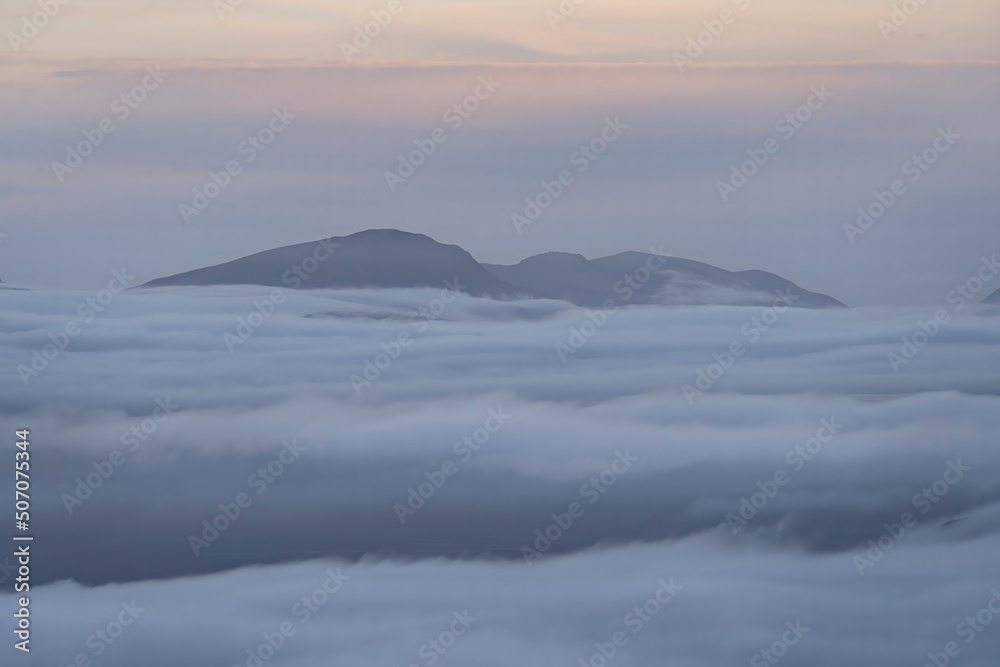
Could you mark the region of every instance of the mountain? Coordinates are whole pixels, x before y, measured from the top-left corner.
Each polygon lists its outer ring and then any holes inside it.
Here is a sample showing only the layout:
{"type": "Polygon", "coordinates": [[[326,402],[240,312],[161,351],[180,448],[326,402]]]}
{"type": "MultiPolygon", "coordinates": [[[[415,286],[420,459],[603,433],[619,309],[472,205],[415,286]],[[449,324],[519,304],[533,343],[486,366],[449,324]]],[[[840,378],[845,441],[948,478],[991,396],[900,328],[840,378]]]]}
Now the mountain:
{"type": "Polygon", "coordinates": [[[141,287],[250,284],[307,289],[330,288],[394,288],[443,287],[457,280],[456,290],[473,295],[502,299],[538,297],[531,289],[505,283],[482,267],[470,254],[458,246],[441,244],[426,236],[389,229],[379,229],[268,250],[229,262],[149,281],[141,287]]]}
{"type": "Polygon", "coordinates": [[[527,287],[546,297],[569,301],[577,305],[596,307],[608,299],[616,299],[622,296],[614,294],[614,284],[620,277],[615,278],[614,274],[576,254],[551,252],[528,258],[516,265],[508,266],[489,264],[482,264],[486,269],[503,281],[527,287]]]}
{"type": "Polygon", "coordinates": [[[1000,305],[1000,290],[997,290],[985,298],[981,303],[985,304],[1000,305]]]}
{"type": "Polygon", "coordinates": [[[808,291],[779,276],[759,270],[732,272],[696,261],[639,252],[626,252],[589,261],[580,255],[564,253],[548,253],[531,257],[515,265],[484,264],[485,268],[504,281],[529,288],[547,297],[567,300],[581,306],[596,307],[611,299],[617,304],[662,304],[667,305],[698,304],[769,305],[777,298],[777,292],[788,295],[794,307],[813,308],[846,307],[843,303],[829,296],[808,291]]]}
{"type": "Polygon", "coordinates": [[[149,281],[141,287],[251,284],[303,289],[330,288],[397,288],[444,287],[457,279],[460,292],[497,299],[548,298],[565,300],[581,306],[596,307],[611,299],[617,304],[704,304],[769,305],[775,301],[778,290],[791,295],[792,306],[810,308],[845,307],[842,303],[826,295],[810,292],[776,275],[761,271],[730,272],[701,262],[638,252],[627,252],[591,260],[577,254],[554,252],[533,256],[515,265],[480,264],[460,246],[442,244],[424,235],[389,229],[380,229],[269,250],[221,264],[149,281]]]}

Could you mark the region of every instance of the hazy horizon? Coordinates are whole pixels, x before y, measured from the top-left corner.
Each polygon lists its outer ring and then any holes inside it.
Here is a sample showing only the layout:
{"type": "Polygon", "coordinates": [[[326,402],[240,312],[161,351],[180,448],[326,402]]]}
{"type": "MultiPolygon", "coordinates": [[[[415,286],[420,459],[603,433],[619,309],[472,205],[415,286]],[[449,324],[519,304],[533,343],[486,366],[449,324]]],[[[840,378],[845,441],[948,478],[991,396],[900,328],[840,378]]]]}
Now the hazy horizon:
{"type": "MultiPolygon", "coordinates": [[[[286,12],[269,2],[245,2],[218,16],[211,2],[151,2],[116,15],[116,31],[103,40],[112,3],[96,0],[67,5],[30,41],[0,56],[0,84],[13,93],[0,100],[0,203],[6,211],[0,229],[0,280],[39,288],[100,287],[113,266],[129,265],[147,279],[224,261],[275,247],[372,228],[398,228],[462,246],[483,263],[510,263],[550,250],[593,257],[662,246],[671,254],[732,270],[763,269],[855,305],[933,305],[996,247],[995,228],[1000,61],[1000,6],[984,1],[953,7],[927,1],[894,32],[878,27],[893,16],[892,3],[744,2],[584,3],[549,27],[559,2],[408,2],[359,54],[341,53],[384,2],[337,8],[305,1],[286,12]],[[530,227],[518,232],[510,218],[564,169],[574,169],[575,183],[530,227]],[[177,209],[232,159],[242,173],[188,225],[177,209]],[[384,175],[439,127],[447,138],[412,176],[390,188],[384,175]],[[597,137],[609,117],[629,126],[584,173],[576,173],[570,156],[597,137]],[[899,178],[907,190],[863,235],[852,239],[844,230],[899,178]],[[296,117],[250,164],[238,148],[268,123],[276,108],[296,117]],[[723,199],[718,186],[771,138],[779,147],[746,183],[723,199]],[[71,173],[53,167],[106,118],[115,128],[71,173]],[[960,138],[914,182],[904,166],[932,146],[942,127],[960,138]],[[498,83],[463,119],[448,110],[475,94],[481,76],[498,83]],[[732,19],[696,59],[687,55],[689,40],[720,25],[723,10],[732,19]],[[801,122],[779,124],[822,87],[831,94],[801,122]],[[126,109],[120,99],[145,80],[155,86],[126,109]],[[147,66],[165,73],[160,82],[149,81],[147,66]],[[145,24],[160,19],[155,36],[145,24]],[[262,41],[263,30],[282,38],[262,41]]],[[[16,33],[23,15],[13,3],[0,9],[0,28],[16,33]]]]}
{"type": "Polygon", "coordinates": [[[206,0],[13,0],[0,4],[0,411],[7,429],[0,482],[11,542],[0,558],[0,605],[7,619],[1,664],[85,666],[372,667],[842,667],[996,667],[1000,648],[1000,258],[1000,2],[992,0],[206,0]]]}

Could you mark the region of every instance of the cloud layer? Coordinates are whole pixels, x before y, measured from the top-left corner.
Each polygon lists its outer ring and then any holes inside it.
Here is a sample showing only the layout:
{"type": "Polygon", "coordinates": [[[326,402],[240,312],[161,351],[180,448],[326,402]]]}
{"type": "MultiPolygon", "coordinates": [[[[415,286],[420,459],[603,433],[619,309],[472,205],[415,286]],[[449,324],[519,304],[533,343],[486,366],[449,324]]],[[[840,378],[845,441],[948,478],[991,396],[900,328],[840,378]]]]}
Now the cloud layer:
{"type": "MultiPolygon", "coordinates": [[[[955,318],[894,372],[889,353],[900,355],[928,315],[918,311],[772,312],[759,308],[625,308],[605,317],[555,301],[501,303],[463,297],[449,306],[435,290],[285,293],[275,305],[264,288],[194,288],[122,294],[91,322],[75,316],[82,333],[72,339],[59,334],[82,293],[11,293],[5,296],[4,399],[10,419],[23,421],[49,444],[39,450],[39,511],[60,549],[38,559],[43,578],[75,577],[89,583],[190,573],[325,554],[351,558],[368,553],[399,557],[492,555],[517,558],[536,530],[583,495],[580,488],[611,465],[620,450],[639,458],[624,482],[605,494],[553,550],[571,551],[597,544],[684,537],[715,528],[780,469],[794,480],[758,512],[745,532],[773,544],[815,551],[843,550],[866,543],[887,519],[914,507],[911,498],[959,459],[976,470],[970,480],[935,503],[924,523],[966,514],[1000,499],[1000,469],[990,442],[997,423],[991,362],[998,336],[990,309],[955,318]],[[252,476],[294,438],[305,449],[210,548],[194,550],[188,538],[243,491],[257,498],[252,476]],[[461,469],[426,501],[408,500],[412,490],[432,481],[448,460],[461,469]],[[125,458],[91,495],[78,484],[97,474],[115,449],[125,458]],[[462,440],[483,430],[493,410],[510,418],[492,421],[487,443],[471,450],[462,440]],[[825,424],[822,456],[800,452],[825,424]],[[67,348],[37,371],[61,340],[67,348]],[[422,505],[413,517],[395,507],[422,505]],[[101,548],[84,546],[100,533],[101,548]]],[[[989,521],[972,531],[991,532],[989,521]]]]}
{"type": "Polygon", "coordinates": [[[5,422],[32,431],[36,541],[33,598],[38,633],[36,658],[67,665],[80,653],[108,665],[198,663],[241,664],[287,621],[294,630],[267,664],[429,665],[431,646],[466,611],[477,619],[441,659],[481,665],[578,663],[626,632],[614,659],[622,664],[710,665],[752,659],[763,650],[787,651],[787,664],[831,665],[877,659],[884,665],[912,665],[953,641],[962,642],[963,665],[992,665],[997,635],[958,626],[987,605],[1000,575],[994,558],[1000,526],[1000,456],[996,453],[998,313],[987,306],[958,313],[926,342],[914,333],[934,315],[920,310],[785,311],[773,322],[762,308],[641,306],[621,309],[605,319],[561,301],[498,302],[464,297],[441,308],[438,290],[283,292],[275,302],[268,287],[148,289],[119,294],[91,319],[84,292],[5,292],[1,360],[5,422]],[[641,625],[630,611],[656,597],[661,581],[683,587],[641,625]],[[296,601],[312,596],[339,567],[350,577],[338,592],[318,594],[306,623],[296,601]],[[135,610],[142,609],[113,644],[94,633],[135,610]],[[925,343],[894,373],[888,354],[905,353],[903,339],[925,343]],[[48,364],[23,383],[36,349],[48,364]],[[80,333],[62,338],[71,320],[80,333]]]}

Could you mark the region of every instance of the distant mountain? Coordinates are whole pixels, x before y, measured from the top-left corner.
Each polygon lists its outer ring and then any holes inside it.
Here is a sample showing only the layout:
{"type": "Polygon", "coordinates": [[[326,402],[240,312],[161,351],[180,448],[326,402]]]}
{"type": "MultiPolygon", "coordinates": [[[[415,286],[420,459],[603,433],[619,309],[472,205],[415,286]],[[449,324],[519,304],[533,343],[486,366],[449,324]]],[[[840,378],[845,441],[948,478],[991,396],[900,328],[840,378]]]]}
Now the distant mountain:
{"type": "Polygon", "coordinates": [[[471,295],[498,299],[543,298],[561,299],[586,307],[596,307],[611,299],[617,304],[721,304],[752,305],[773,303],[779,290],[790,295],[794,306],[809,308],[846,307],[830,296],[810,292],[778,276],[762,271],[731,272],[695,261],[638,252],[627,252],[592,260],[577,254],[553,252],[531,257],[513,266],[481,264],[459,246],[441,244],[426,236],[389,229],[380,229],[265,251],[233,261],[150,281],[141,287],[250,284],[302,289],[329,288],[397,288],[442,287],[458,278],[458,289],[471,295]]]}
{"type": "Polygon", "coordinates": [[[731,272],[700,262],[640,252],[626,252],[589,261],[579,255],[563,253],[547,253],[529,258],[515,265],[484,264],[485,268],[506,282],[526,287],[551,298],[568,300],[578,305],[597,307],[610,298],[618,304],[722,304],[745,305],[772,304],[779,293],[787,294],[795,307],[812,308],[846,307],[843,303],[829,296],[808,291],[781,277],[764,271],[731,272]]]}
{"type": "Polygon", "coordinates": [[[482,267],[470,254],[458,246],[441,244],[427,236],[388,229],[380,229],[269,250],[221,264],[149,281],[141,287],[200,285],[254,284],[299,289],[336,288],[393,288],[444,287],[457,279],[456,289],[472,295],[502,299],[529,298],[539,296],[528,288],[507,284],[482,267]]]}
{"type": "Polygon", "coordinates": [[[518,264],[509,266],[489,264],[482,264],[485,268],[500,279],[510,283],[527,287],[548,298],[565,300],[575,304],[592,307],[600,305],[607,299],[621,299],[614,292],[615,281],[622,278],[576,254],[552,252],[527,258],[518,264]]]}
{"type": "Polygon", "coordinates": [[[985,304],[1000,305],[1000,290],[997,290],[985,298],[981,303],[985,304]]]}

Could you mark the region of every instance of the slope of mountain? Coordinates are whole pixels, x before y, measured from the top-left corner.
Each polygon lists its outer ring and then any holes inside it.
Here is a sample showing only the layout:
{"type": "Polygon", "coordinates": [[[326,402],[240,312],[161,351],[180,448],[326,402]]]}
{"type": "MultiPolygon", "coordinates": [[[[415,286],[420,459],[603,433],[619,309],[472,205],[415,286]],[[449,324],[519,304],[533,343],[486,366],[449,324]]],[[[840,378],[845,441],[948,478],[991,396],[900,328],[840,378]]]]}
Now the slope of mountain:
{"type": "Polygon", "coordinates": [[[577,305],[596,307],[608,299],[622,298],[614,293],[614,284],[621,276],[615,277],[613,273],[589,261],[577,254],[551,252],[528,258],[516,265],[509,266],[489,264],[482,264],[486,269],[505,282],[527,287],[547,297],[569,301],[577,305]]]}
{"type": "Polygon", "coordinates": [[[486,270],[468,253],[458,246],[440,244],[427,236],[388,229],[379,229],[265,251],[229,262],[149,281],[141,287],[196,285],[254,284],[299,289],[336,288],[391,288],[446,287],[457,280],[456,289],[471,295],[507,299],[539,296],[527,288],[507,284],[486,270]]]}
{"type": "Polygon", "coordinates": [[[639,304],[698,304],[769,305],[777,299],[779,291],[790,296],[792,306],[808,308],[846,307],[834,298],[808,291],[781,277],[762,271],[732,272],[695,261],[631,251],[591,260],[577,254],[552,252],[530,257],[515,265],[480,264],[460,246],[440,244],[427,236],[387,228],[273,249],[225,263],[148,281],[142,287],[251,284],[301,289],[336,288],[398,288],[445,287],[457,279],[457,289],[468,294],[498,299],[539,298],[561,299],[586,307],[598,307],[610,299],[618,305],[639,304]]]}
{"type": "Polygon", "coordinates": [[[632,304],[704,304],[767,305],[774,302],[779,292],[788,295],[793,306],[807,308],[845,307],[843,303],[829,296],[808,291],[777,275],[759,270],[732,272],[696,261],[637,252],[626,252],[592,260],[564,253],[547,253],[529,258],[516,265],[484,265],[487,269],[506,282],[524,286],[551,298],[565,299],[582,306],[595,307],[610,299],[619,305],[632,304]]]}
{"type": "Polygon", "coordinates": [[[986,304],[996,305],[1000,305],[1000,289],[992,293],[985,298],[981,303],[986,304]]]}

